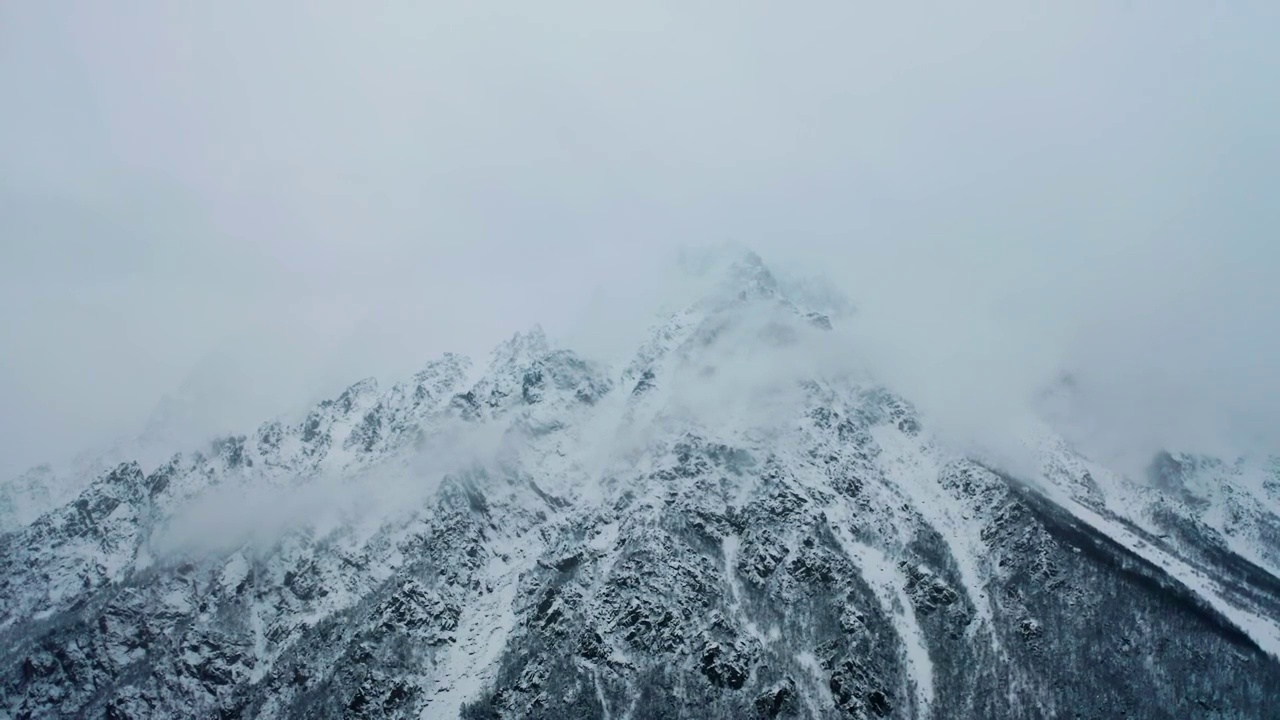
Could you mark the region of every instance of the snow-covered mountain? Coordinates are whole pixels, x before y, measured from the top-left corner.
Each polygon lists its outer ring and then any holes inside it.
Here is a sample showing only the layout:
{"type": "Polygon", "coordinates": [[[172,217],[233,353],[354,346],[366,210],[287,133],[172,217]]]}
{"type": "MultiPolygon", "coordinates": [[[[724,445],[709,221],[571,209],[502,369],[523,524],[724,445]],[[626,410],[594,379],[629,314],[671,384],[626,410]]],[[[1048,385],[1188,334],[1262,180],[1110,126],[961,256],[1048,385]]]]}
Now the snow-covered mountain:
{"type": "Polygon", "coordinates": [[[621,368],[597,366],[535,330],[512,337],[480,364],[449,354],[389,390],[361,381],[295,423],[272,422],[149,469],[128,461],[99,474],[74,498],[49,497],[38,471],[4,487],[12,518],[0,542],[0,714],[12,717],[831,718],[896,717],[1274,717],[1280,695],[1280,468],[1169,454],[1153,459],[1150,477],[1129,478],[1079,454],[1046,422],[1028,417],[1020,442],[1039,469],[1018,474],[948,448],[909,403],[820,351],[841,309],[788,293],[754,255],[730,262],[706,297],[661,322],[621,368]]]}

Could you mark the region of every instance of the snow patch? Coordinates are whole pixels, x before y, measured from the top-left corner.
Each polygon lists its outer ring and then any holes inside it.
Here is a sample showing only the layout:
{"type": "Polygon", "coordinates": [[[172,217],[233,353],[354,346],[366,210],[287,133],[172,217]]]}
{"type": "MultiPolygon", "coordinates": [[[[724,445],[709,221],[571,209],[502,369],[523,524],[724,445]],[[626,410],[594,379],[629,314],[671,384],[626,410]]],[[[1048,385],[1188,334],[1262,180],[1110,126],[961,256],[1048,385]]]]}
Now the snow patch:
{"type": "Polygon", "coordinates": [[[862,571],[863,576],[892,620],[902,642],[910,677],[914,685],[919,716],[924,717],[930,715],[934,696],[934,668],[923,633],[906,590],[907,579],[881,550],[853,540],[847,529],[848,521],[841,509],[837,511],[828,510],[828,522],[845,552],[862,571]]]}

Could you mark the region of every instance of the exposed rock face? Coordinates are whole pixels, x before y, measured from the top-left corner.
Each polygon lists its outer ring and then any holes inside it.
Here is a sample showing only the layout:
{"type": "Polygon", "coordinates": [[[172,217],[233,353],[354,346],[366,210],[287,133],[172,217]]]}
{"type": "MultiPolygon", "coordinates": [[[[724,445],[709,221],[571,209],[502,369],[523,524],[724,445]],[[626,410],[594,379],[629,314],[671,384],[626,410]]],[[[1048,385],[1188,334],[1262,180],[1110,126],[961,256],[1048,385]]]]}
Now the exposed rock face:
{"type": "Polygon", "coordinates": [[[150,470],[126,463],[97,477],[77,498],[0,537],[0,717],[216,717],[711,718],[1268,717],[1280,697],[1280,478],[1206,460],[1167,455],[1152,467],[1159,482],[1130,481],[1075,455],[1045,428],[1034,428],[1044,476],[1028,483],[943,449],[907,401],[853,377],[758,373],[752,364],[819,342],[832,320],[783,296],[767,270],[750,258],[733,269],[728,287],[662,325],[616,375],[530,332],[503,344],[479,373],[463,358],[448,355],[388,392],[362,381],[293,425],[273,422],[150,470]]]}

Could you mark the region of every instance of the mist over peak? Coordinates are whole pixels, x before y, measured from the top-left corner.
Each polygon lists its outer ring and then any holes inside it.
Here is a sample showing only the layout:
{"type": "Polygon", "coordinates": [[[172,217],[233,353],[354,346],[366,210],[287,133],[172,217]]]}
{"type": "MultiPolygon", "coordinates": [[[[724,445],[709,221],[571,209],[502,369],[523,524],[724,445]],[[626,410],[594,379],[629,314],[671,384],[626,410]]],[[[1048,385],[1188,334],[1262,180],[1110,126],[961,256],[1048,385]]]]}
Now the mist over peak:
{"type": "Polygon", "coordinates": [[[2,24],[13,70],[0,77],[17,110],[4,118],[9,161],[0,172],[0,298],[8,308],[0,366],[0,472],[8,476],[74,448],[101,447],[138,434],[161,399],[193,375],[223,376],[186,417],[199,432],[224,431],[285,410],[301,410],[365,374],[394,381],[445,350],[479,358],[502,339],[535,323],[587,356],[618,360],[657,313],[684,309],[688,280],[672,277],[672,257],[712,252],[728,239],[755,249],[786,296],[836,321],[835,303],[859,308],[860,352],[940,412],[1008,394],[1010,406],[1066,370],[1095,387],[1099,435],[1155,446],[1276,446],[1279,349],[1269,326],[1280,311],[1271,230],[1279,218],[1259,189],[1277,185],[1270,85],[1278,66],[1267,31],[1277,19],[1261,3],[1220,11],[1165,7],[1155,36],[1148,13],[1128,7],[1061,7],[1044,14],[1010,6],[937,16],[928,28],[904,8],[846,9],[830,2],[783,19],[759,7],[656,8],[622,15],[565,4],[535,11],[396,7],[362,15],[328,4],[273,10],[234,2],[176,13],[23,8],[2,24]],[[249,28],[292,27],[288,38],[249,28]]]}

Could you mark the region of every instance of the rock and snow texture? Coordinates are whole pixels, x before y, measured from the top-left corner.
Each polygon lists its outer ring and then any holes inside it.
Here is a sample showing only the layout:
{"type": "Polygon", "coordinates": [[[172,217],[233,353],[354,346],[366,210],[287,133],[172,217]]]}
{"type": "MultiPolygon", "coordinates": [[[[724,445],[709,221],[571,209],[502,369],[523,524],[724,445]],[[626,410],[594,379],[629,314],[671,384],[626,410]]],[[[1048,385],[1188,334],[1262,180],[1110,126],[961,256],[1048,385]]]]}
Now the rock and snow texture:
{"type": "Polygon", "coordinates": [[[293,424],[275,421],[148,469],[128,462],[95,474],[73,498],[49,498],[47,473],[38,470],[6,488],[6,529],[0,537],[0,717],[355,717],[476,718],[1268,717],[1280,700],[1280,480],[1275,471],[1175,455],[1158,458],[1151,481],[1123,478],[1077,455],[1046,428],[1031,433],[1044,469],[1037,478],[1015,478],[944,449],[908,402],[856,376],[791,361],[830,330],[831,310],[791,300],[757,259],[732,264],[722,287],[663,324],[616,373],[553,345],[538,331],[517,335],[480,364],[448,355],[389,390],[362,381],[293,424]]]}

